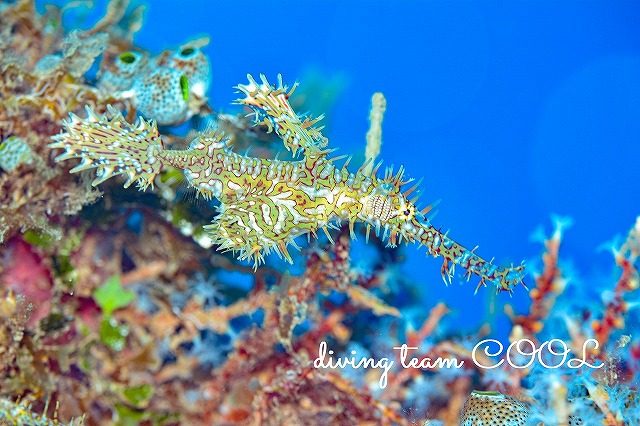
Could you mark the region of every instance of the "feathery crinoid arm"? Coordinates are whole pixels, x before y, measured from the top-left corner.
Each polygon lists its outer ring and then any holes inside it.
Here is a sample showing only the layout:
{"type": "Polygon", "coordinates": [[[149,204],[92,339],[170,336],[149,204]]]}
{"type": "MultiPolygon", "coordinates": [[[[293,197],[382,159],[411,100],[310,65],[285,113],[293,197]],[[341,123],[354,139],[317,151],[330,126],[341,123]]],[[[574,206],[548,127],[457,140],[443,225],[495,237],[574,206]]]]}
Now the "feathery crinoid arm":
{"type": "Polygon", "coordinates": [[[81,158],[80,164],[69,171],[74,173],[93,168],[97,169],[97,176],[91,185],[96,186],[113,176],[121,174],[127,177],[124,187],[128,187],[136,181],[141,191],[153,184],[153,180],[163,167],[163,162],[157,155],[165,150],[154,120],[146,121],[141,116],[136,124],[129,124],[118,110],[108,105],[108,114],[98,115],[87,106],[87,118],[83,119],[72,113],[63,124],[64,128],[61,133],[52,137],[54,142],[49,144],[49,148],[62,148],[67,151],[55,158],[57,162],[73,158],[81,158]]]}
{"type": "Polygon", "coordinates": [[[261,82],[260,84],[248,73],[249,85],[240,84],[235,87],[247,97],[236,100],[238,104],[249,106],[254,112],[256,125],[266,125],[270,131],[275,130],[276,134],[282,139],[286,148],[295,156],[300,148],[306,156],[322,155],[327,151],[321,151],[327,144],[327,138],[321,134],[322,127],[313,127],[323,116],[312,118],[308,117],[303,119],[297,115],[290,105],[288,100],[299,83],[294,84],[291,89],[283,83],[281,75],[279,73],[277,86],[271,85],[264,74],[260,74],[261,82]]]}

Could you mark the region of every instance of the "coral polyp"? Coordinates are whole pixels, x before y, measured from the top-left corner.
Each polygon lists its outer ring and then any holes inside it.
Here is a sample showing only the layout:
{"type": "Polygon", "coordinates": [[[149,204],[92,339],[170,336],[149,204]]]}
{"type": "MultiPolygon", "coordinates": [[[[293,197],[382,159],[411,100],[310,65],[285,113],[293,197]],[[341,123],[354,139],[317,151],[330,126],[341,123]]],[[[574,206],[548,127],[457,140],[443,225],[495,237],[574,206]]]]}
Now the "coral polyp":
{"type": "Polygon", "coordinates": [[[289,89],[279,77],[277,86],[271,85],[263,74],[259,83],[249,74],[249,84],[236,86],[246,96],[236,101],[253,109],[256,123],[264,125],[277,134],[294,156],[301,151],[304,156],[300,160],[286,161],[251,157],[234,153],[228,145],[228,139],[222,130],[213,127],[199,134],[184,151],[166,149],[154,122],[141,119],[135,124],[130,124],[113,108],[108,115],[97,115],[89,109],[87,119],[81,119],[74,115],[64,123],[64,132],[55,136],[50,148],[64,148],[66,152],[57,157],[58,161],[79,157],[82,161],[72,172],[95,168],[98,176],[94,181],[96,185],[113,176],[120,174],[127,176],[126,187],[136,181],[141,189],[147,188],[164,167],[171,166],[183,171],[189,185],[206,198],[217,198],[220,202],[219,213],[205,229],[220,251],[233,251],[240,260],[252,260],[256,269],[264,260],[265,255],[273,252],[293,263],[288,247],[296,247],[295,238],[302,235],[315,235],[320,228],[331,238],[328,229],[343,221],[348,223],[351,237],[355,238],[354,226],[358,221],[366,224],[367,239],[372,229],[391,246],[412,242],[425,246],[431,255],[444,257],[442,272],[445,281],[451,281],[457,264],[481,278],[481,284],[488,282],[496,285],[498,289],[511,291],[523,278],[524,266],[503,268],[486,261],[454,241],[431,224],[426,215],[431,209],[431,205],[421,209],[416,205],[419,197],[408,198],[417,187],[404,188],[414,179],[407,179],[402,167],[395,172],[388,167],[382,177],[377,177],[380,162],[370,174],[364,172],[367,162],[354,173],[347,168],[349,160],[341,167],[335,166],[335,160],[328,157],[332,150],[326,149],[327,139],[315,125],[320,118],[300,117],[287,101],[296,87],[289,89]]]}

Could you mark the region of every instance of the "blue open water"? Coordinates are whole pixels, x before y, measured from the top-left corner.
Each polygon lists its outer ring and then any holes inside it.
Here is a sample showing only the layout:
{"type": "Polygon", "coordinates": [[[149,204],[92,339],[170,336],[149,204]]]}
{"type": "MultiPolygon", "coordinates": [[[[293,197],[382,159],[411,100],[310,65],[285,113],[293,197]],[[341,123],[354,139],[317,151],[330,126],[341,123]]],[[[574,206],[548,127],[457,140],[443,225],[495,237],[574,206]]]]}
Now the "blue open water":
{"type": "MultiPolygon", "coordinates": [[[[148,1],[146,22],[135,43],[156,53],[206,33],[212,40],[206,51],[212,60],[213,78],[209,102],[217,109],[236,112],[234,86],[245,81],[245,75],[263,73],[272,79],[281,72],[286,82],[300,81],[303,88],[309,73],[343,87],[331,110],[310,111],[314,114],[326,113],[331,147],[338,147],[341,154],[363,154],[370,97],[377,90],[387,97],[381,158],[388,164],[405,165],[410,177],[424,177],[424,202],[442,199],[434,223],[450,230],[449,236],[468,247],[480,245],[479,254],[503,263],[539,258],[542,246],[529,238],[539,225],[551,232],[551,213],[572,217],[575,225],[565,233],[561,255],[572,262],[576,285],[599,287],[613,283],[611,254],[596,249],[616,235],[627,234],[640,210],[640,1],[321,1],[148,1]]],[[[440,261],[425,257],[425,250],[408,249],[403,271],[422,291],[419,297],[427,310],[443,299],[453,308],[452,321],[461,330],[474,328],[487,316],[489,289],[473,297],[474,282],[446,289],[440,277],[440,261]]],[[[503,303],[523,303],[527,292],[520,286],[512,299],[501,293],[495,310],[501,312],[503,303]]],[[[104,2],[97,2],[98,15],[103,14],[104,2]]]]}

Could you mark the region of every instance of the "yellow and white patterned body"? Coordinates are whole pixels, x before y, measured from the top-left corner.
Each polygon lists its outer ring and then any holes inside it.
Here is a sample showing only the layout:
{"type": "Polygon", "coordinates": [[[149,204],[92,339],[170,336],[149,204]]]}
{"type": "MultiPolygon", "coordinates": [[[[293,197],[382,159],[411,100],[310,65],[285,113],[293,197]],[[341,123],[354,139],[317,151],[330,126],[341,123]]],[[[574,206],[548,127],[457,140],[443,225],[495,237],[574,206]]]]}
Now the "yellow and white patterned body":
{"type": "Polygon", "coordinates": [[[237,102],[254,109],[257,124],[265,125],[282,139],[286,148],[295,155],[300,150],[304,155],[300,161],[284,161],[258,158],[236,154],[229,149],[225,135],[216,129],[203,132],[194,139],[187,150],[166,150],[154,123],[141,119],[137,125],[131,125],[116,111],[110,110],[111,117],[98,116],[89,110],[87,119],[83,120],[74,115],[65,123],[66,131],[54,137],[55,141],[50,147],[67,149],[57,160],[79,157],[83,160],[72,172],[93,168],[99,169],[95,185],[118,173],[127,176],[126,187],[135,181],[144,190],[164,166],[172,166],[183,170],[187,183],[207,198],[217,198],[220,202],[219,213],[206,228],[219,250],[236,252],[239,259],[253,259],[255,267],[264,261],[264,255],[274,251],[292,263],[287,247],[295,244],[294,239],[303,234],[316,234],[319,229],[326,231],[337,222],[347,221],[353,238],[355,222],[364,222],[367,226],[367,238],[371,228],[392,246],[402,242],[416,242],[427,247],[430,255],[444,257],[443,278],[450,281],[456,264],[466,268],[468,274],[480,275],[481,283],[492,282],[500,289],[511,291],[516,284],[522,281],[524,266],[503,268],[484,260],[435,229],[424,216],[430,207],[420,211],[416,206],[417,198],[407,200],[417,185],[407,190],[401,188],[412,180],[403,180],[403,167],[396,174],[389,168],[381,179],[376,176],[378,167],[370,175],[363,173],[364,165],[355,174],[349,171],[346,164],[339,168],[326,156],[332,151],[325,149],[328,141],[314,125],[319,119],[301,119],[287,102],[295,87],[290,90],[279,81],[277,86],[271,86],[263,75],[261,84],[249,76],[249,84],[237,86],[246,96],[237,102]]]}

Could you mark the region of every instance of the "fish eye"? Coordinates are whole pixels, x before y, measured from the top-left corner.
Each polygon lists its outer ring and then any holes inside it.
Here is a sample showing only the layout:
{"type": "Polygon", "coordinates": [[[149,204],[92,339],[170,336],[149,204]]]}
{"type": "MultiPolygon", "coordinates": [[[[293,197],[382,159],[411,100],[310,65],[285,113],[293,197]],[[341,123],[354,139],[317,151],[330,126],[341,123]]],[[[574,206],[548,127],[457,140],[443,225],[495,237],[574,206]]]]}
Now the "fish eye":
{"type": "Polygon", "coordinates": [[[406,216],[410,216],[411,215],[411,211],[408,209],[407,208],[404,212],[405,217],[406,216]]]}
{"type": "Polygon", "coordinates": [[[137,59],[137,56],[133,53],[129,51],[123,53],[119,55],[119,60],[124,63],[126,64],[130,64],[134,63],[137,59]]]}

